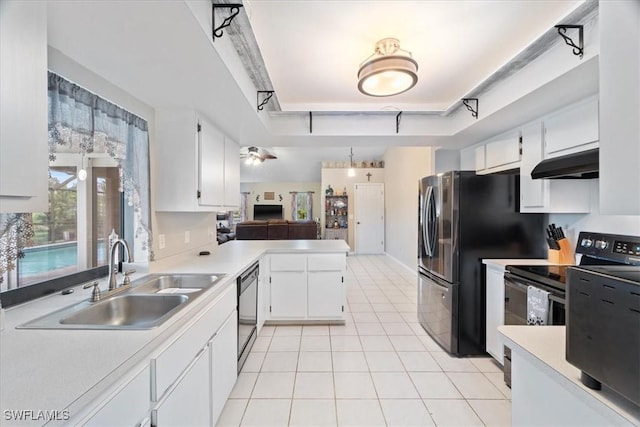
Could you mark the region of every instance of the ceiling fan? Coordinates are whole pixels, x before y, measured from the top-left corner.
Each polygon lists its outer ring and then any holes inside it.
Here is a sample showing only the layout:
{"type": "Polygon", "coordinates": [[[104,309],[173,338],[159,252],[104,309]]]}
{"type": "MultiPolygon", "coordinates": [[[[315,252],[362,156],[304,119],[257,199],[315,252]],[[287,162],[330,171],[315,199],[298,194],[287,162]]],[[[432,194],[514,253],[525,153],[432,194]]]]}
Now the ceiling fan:
{"type": "Polygon", "coordinates": [[[250,165],[256,165],[261,163],[265,160],[270,159],[277,159],[277,157],[265,149],[257,147],[252,146],[250,147],[242,148],[240,154],[240,158],[245,160],[245,164],[250,165]]]}

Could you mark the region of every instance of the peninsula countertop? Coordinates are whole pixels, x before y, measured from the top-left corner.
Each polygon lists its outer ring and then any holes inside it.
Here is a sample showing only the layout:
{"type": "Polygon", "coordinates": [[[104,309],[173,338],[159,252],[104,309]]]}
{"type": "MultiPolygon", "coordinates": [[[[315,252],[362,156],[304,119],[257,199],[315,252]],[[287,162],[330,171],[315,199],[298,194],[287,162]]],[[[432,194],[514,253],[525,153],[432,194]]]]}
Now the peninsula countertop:
{"type": "MultiPolygon", "coordinates": [[[[226,273],[225,277],[190,306],[179,312],[158,328],[147,330],[65,330],[14,329],[16,326],[38,317],[89,298],[91,292],[77,285],[74,293],[68,295],[54,294],[23,304],[6,309],[5,328],[0,333],[0,410],[68,411],[73,421],[92,402],[112,387],[119,377],[134,368],[148,357],[169,338],[185,329],[193,315],[203,309],[229,286],[235,286],[236,278],[248,267],[268,253],[348,253],[349,247],[343,240],[283,240],[279,241],[231,241],[219,246],[209,246],[149,263],[147,272],[132,276],[133,281],[149,273],[226,273]],[[198,256],[198,251],[209,250],[212,255],[198,256]]],[[[106,277],[100,280],[100,288],[106,288],[106,277]]],[[[30,425],[26,421],[19,425],[30,425]]]]}

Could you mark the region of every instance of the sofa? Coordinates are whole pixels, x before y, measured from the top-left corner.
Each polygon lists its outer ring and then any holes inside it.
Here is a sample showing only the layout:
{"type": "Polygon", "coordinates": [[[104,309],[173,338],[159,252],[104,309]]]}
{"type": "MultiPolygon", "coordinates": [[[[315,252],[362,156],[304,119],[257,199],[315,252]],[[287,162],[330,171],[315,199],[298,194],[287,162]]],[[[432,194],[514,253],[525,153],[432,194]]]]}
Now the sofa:
{"type": "Polygon", "coordinates": [[[293,221],[276,219],[261,221],[245,221],[236,225],[236,240],[288,240],[311,239],[317,239],[317,223],[311,220],[307,221],[293,221]]]}

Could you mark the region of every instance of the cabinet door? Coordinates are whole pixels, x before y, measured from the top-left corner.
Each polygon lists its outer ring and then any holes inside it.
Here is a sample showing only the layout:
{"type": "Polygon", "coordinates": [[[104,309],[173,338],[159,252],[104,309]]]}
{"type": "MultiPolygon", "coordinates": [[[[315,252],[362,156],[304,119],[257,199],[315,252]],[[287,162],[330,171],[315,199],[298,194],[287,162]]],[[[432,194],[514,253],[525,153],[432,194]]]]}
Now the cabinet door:
{"type": "Polygon", "coordinates": [[[271,318],[306,318],[307,312],[307,275],[305,271],[293,272],[272,271],[270,287],[271,291],[270,312],[271,318]]]}
{"type": "Polygon", "coordinates": [[[210,344],[211,366],[211,399],[212,423],[215,424],[235,384],[237,377],[237,311],[234,311],[212,339],[210,344]]]}
{"type": "Polygon", "coordinates": [[[487,266],[486,271],[486,351],[490,354],[501,364],[503,364],[503,344],[502,339],[497,330],[498,326],[504,325],[504,270],[487,266]]]}
{"type": "Polygon", "coordinates": [[[544,179],[539,179],[533,180],[531,177],[531,171],[542,161],[543,155],[542,122],[537,122],[522,128],[522,156],[520,170],[521,212],[536,211],[541,211],[546,206],[547,202],[546,191],[548,191],[549,181],[544,179]]]}
{"type": "Polygon", "coordinates": [[[46,2],[22,2],[15,1],[0,3],[0,186],[0,212],[23,212],[46,211],[48,207],[47,81],[47,17],[46,2]]]}
{"type": "Polygon", "coordinates": [[[258,300],[257,323],[257,331],[259,335],[265,320],[269,318],[270,292],[270,286],[269,282],[270,274],[270,257],[266,255],[260,259],[259,269],[260,267],[260,273],[258,283],[258,300]]]}
{"type": "Polygon", "coordinates": [[[520,161],[520,155],[519,132],[510,132],[494,139],[486,144],[485,155],[486,169],[495,168],[516,163],[520,161]]]}
{"type": "Polygon", "coordinates": [[[205,346],[166,395],[155,407],[152,411],[152,426],[211,426],[210,411],[210,371],[209,348],[205,346]]]}
{"type": "Polygon", "coordinates": [[[239,146],[236,142],[226,137],[224,151],[225,156],[224,169],[224,206],[229,207],[240,207],[240,169],[239,146]]]}
{"type": "Polygon", "coordinates": [[[199,183],[199,204],[202,206],[220,206],[224,205],[224,135],[211,124],[202,118],[199,120],[200,130],[198,133],[199,147],[198,163],[199,183]]]}
{"type": "Polygon", "coordinates": [[[475,170],[478,171],[484,170],[486,168],[485,155],[485,147],[486,146],[482,145],[475,148],[475,170]]]}
{"type": "Polygon", "coordinates": [[[116,392],[113,396],[109,397],[105,405],[83,425],[92,426],[114,426],[135,425],[145,418],[149,416],[150,392],[150,375],[149,366],[147,365],[126,384],[116,392]]]}
{"type": "Polygon", "coordinates": [[[592,147],[586,145],[592,143],[597,143],[599,139],[599,130],[598,99],[593,97],[581,102],[570,106],[551,115],[544,119],[545,135],[545,147],[546,157],[552,157],[565,154],[564,152],[585,150],[592,147]]]}
{"type": "Polygon", "coordinates": [[[310,271],[308,274],[308,316],[311,318],[330,318],[342,317],[344,305],[344,289],[343,276],[342,272],[328,271],[310,271]]]}

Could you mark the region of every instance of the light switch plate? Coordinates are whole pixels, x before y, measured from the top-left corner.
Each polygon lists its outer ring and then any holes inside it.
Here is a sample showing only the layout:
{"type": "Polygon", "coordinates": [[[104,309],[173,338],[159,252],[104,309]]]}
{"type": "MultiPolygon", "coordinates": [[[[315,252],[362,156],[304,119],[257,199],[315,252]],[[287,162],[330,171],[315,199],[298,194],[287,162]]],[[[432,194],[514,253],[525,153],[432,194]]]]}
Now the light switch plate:
{"type": "Polygon", "coordinates": [[[166,243],[165,236],[164,234],[159,234],[158,239],[158,241],[159,249],[163,249],[166,247],[166,243]]]}
{"type": "Polygon", "coordinates": [[[186,244],[190,243],[190,231],[188,230],[186,230],[184,234],[184,243],[186,244]]]}

